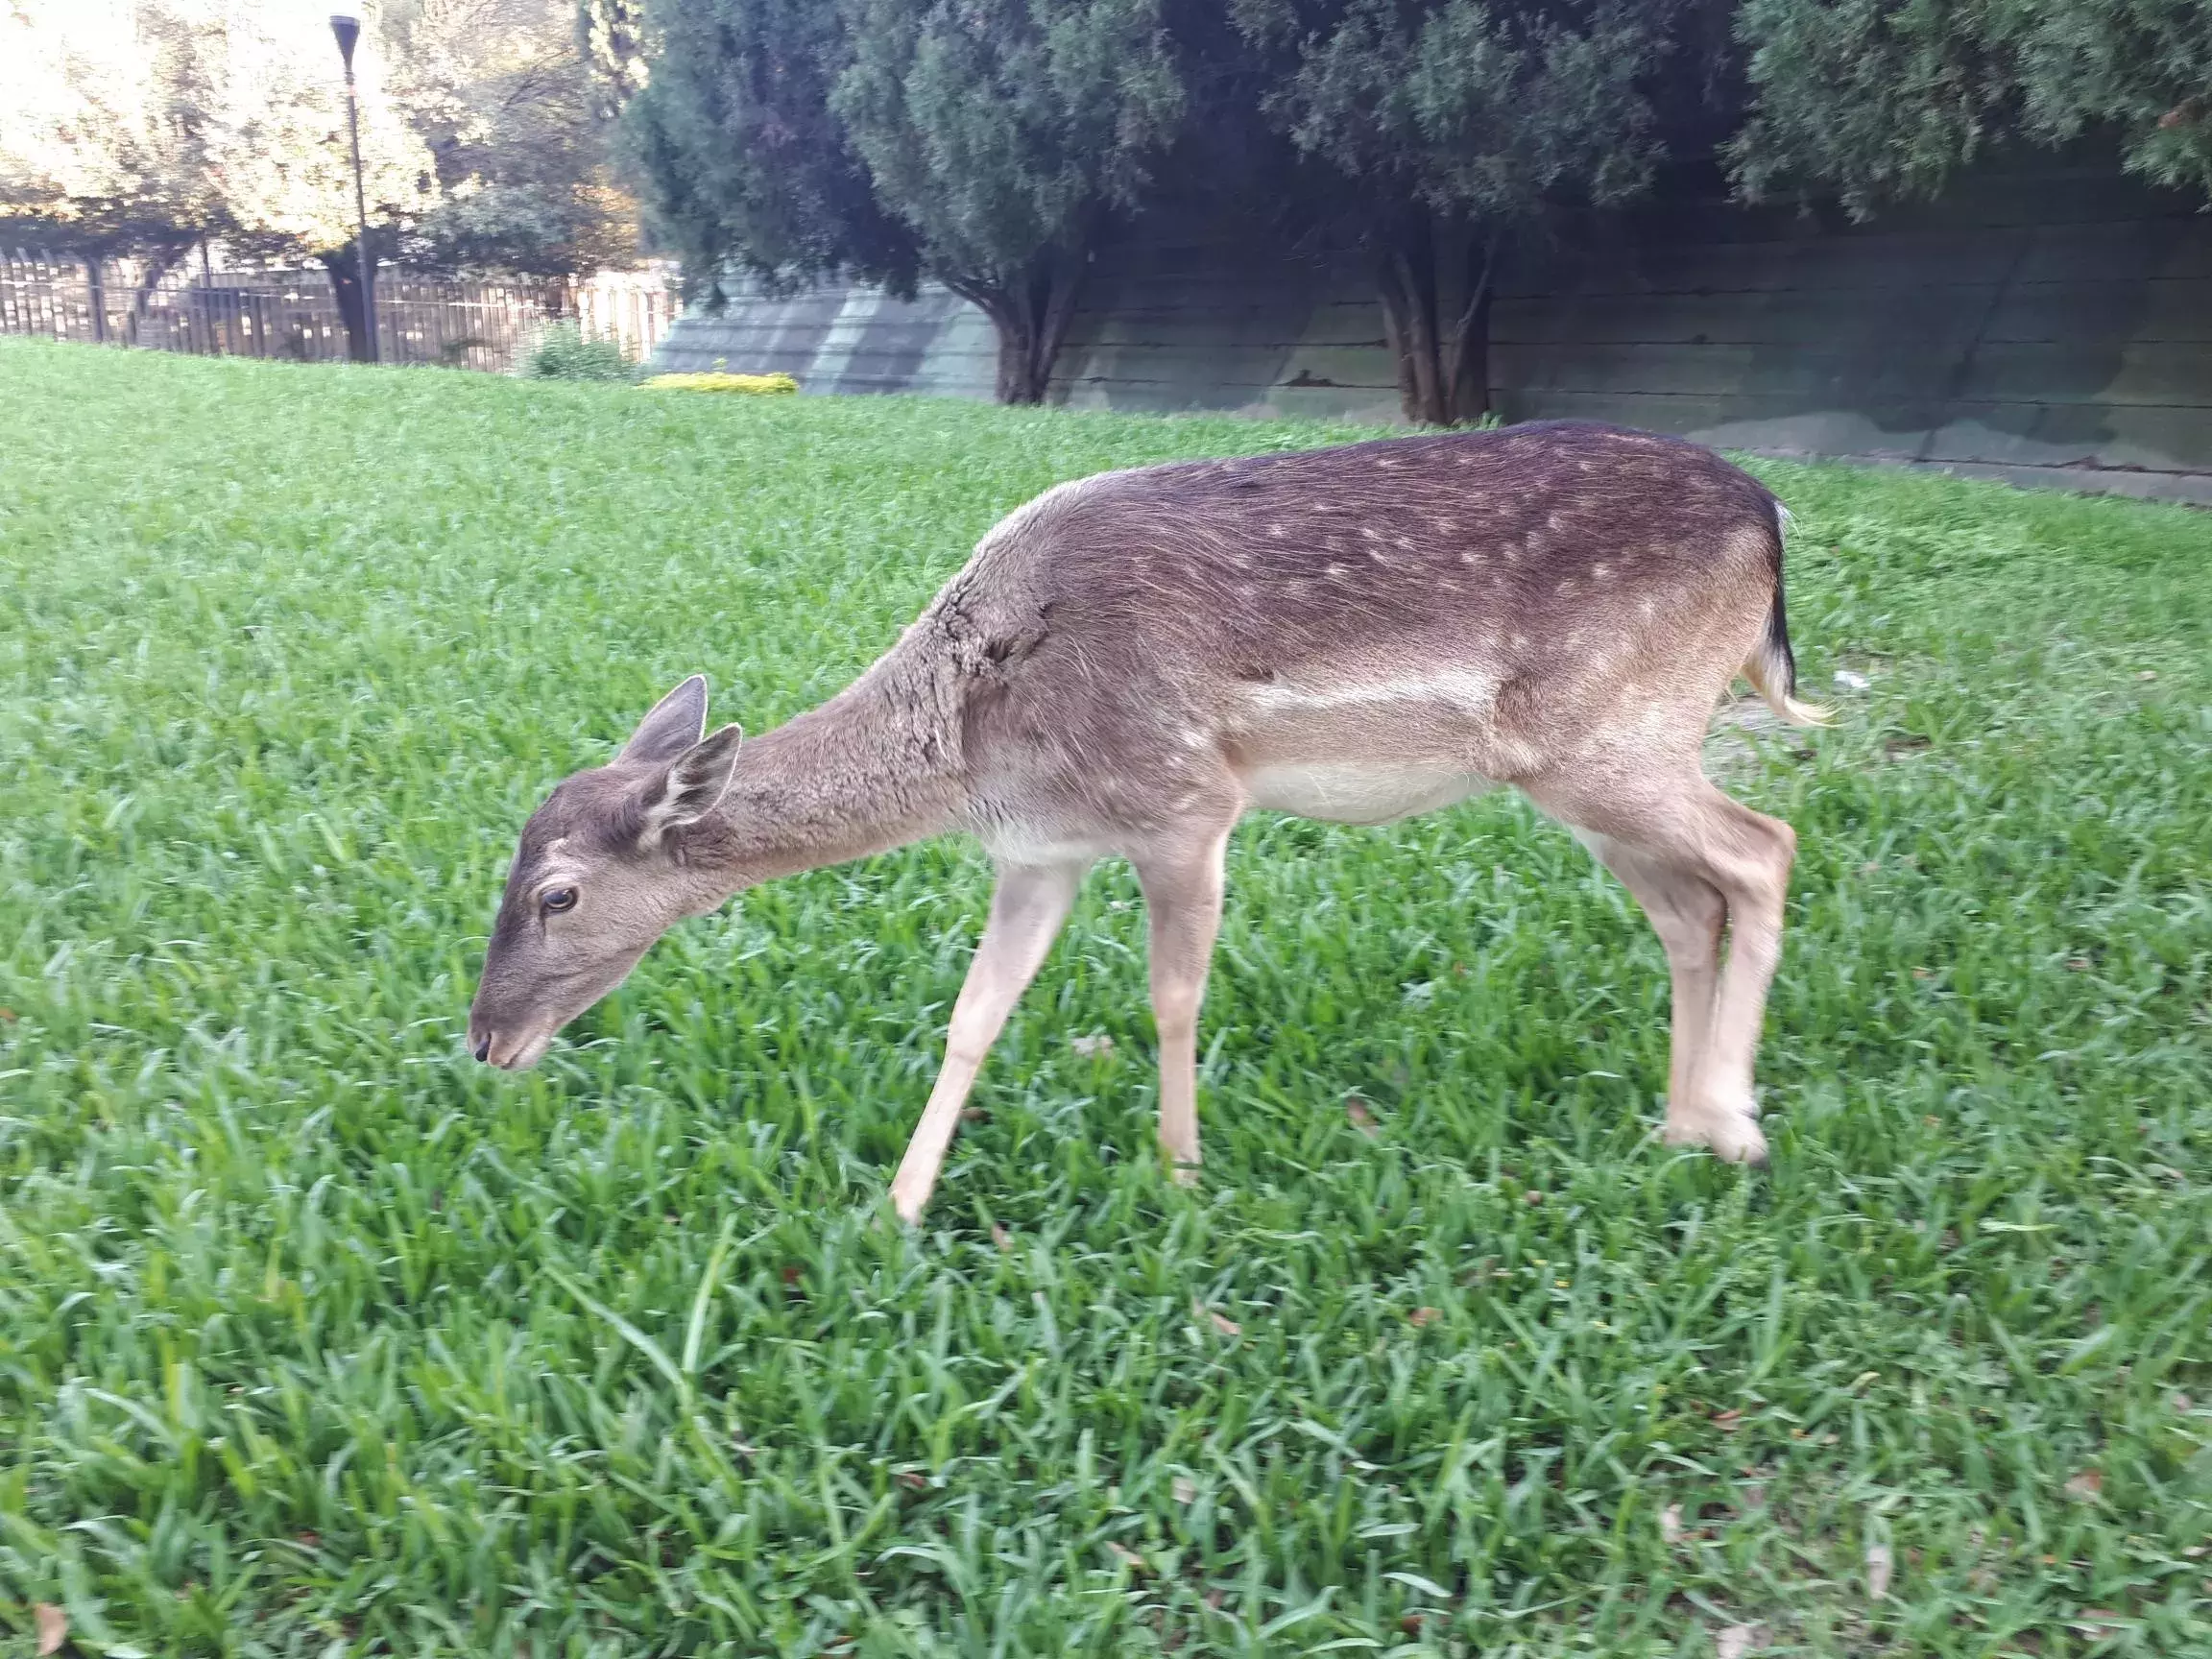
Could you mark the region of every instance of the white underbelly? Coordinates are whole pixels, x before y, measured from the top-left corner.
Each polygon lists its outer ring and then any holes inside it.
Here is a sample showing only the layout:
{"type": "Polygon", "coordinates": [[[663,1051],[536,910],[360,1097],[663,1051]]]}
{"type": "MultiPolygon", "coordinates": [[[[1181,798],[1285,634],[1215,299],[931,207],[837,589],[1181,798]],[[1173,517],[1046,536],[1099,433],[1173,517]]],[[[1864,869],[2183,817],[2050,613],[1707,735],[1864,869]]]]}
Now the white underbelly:
{"type": "Polygon", "coordinates": [[[1382,824],[1446,806],[1495,785],[1484,777],[1437,765],[1348,761],[1267,765],[1254,770],[1244,779],[1252,805],[1321,820],[1362,825],[1382,824]]]}

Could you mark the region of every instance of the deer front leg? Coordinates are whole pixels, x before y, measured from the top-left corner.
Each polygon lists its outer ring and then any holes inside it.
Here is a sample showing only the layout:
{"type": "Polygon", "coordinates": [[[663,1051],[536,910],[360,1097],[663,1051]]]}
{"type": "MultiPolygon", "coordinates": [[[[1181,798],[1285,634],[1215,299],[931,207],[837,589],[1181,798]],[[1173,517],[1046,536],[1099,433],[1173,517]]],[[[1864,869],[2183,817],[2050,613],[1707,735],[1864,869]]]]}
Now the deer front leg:
{"type": "Polygon", "coordinates": [[[894,1208],[903,1223],[918,1221],[935,1185],[964,1104],[983,1060],[1016,1002],[1036,974],[1071,907],[1086,868],[1085,864],[1003,868],[994,893],[990,915],[950,1021],[945,1063],[891,1186],[894,1208]]]}
{"type": "Polygon", "coordinates": [[[1671,1052],[1668,1094],[1669,1133],[1678,1139],[1693,1139],[1694,1114],[1703,1099],[1704,1070],[1713,1043],[1717,991],[1726,913],[1725,900],[1699,873],[1637,851],[1626,843],[1586,830],[1575,831],[1639,902],[1664,948],[1671,974],[1671,1052]]]}
{"type": "Polygon", "coordinates": [[[1228,832],[1214,830],[1190,847],[1150,854],[1135,862],[1148,910],[1150,988],[1160,1048],[1160,1143],[1163,1159],[1180,1184],[1195,1183],[1201,1158],[1196,1108],[1196,1028],[1223,902],[1223,854],[1228,832]]]}

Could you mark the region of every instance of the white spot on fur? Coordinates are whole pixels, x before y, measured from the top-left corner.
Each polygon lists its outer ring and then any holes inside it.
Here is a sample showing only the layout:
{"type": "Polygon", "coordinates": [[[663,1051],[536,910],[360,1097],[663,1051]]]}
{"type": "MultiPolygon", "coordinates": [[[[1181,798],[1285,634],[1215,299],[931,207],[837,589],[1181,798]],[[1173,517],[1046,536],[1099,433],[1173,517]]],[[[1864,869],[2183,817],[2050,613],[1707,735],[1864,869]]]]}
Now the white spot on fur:
{"type": "Polygon", "coordinates": [[[1256,685],[1249,694],[1256,708],[1270,712],[1302,712],[1414,703],[1441,704],[1460,711],[1479,713],[1488,711],[1496,696],[1497,681],[1476,672],[1454,669],[1428,676],[1310,686],[1277,684],[1256,685]]]}

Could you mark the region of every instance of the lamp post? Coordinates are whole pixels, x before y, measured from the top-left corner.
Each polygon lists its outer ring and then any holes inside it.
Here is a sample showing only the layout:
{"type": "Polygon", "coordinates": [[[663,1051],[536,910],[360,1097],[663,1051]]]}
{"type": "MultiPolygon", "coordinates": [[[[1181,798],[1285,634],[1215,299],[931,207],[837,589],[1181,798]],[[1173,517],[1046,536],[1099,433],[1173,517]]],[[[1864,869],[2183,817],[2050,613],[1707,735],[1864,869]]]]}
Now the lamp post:
{"type": "Polygon", "coordinates": [[[328,20],[343,60],[347,94],[350,146],[356,198],[360,297],[368,362],[379,361],[379,347],[374,305],[373,268],[368,240],[364,178],[359,142],[357,100],[353,71],[353,55],[360,29],[360,19],[349,13],[332,14],[328,20]]]}

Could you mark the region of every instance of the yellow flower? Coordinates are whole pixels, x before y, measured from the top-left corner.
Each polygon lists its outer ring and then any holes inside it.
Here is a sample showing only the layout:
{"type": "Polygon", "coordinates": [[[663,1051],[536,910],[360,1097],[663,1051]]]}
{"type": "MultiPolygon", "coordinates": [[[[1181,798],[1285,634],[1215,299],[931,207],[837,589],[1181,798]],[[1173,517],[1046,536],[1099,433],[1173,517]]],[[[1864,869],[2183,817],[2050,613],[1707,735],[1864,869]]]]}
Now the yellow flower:
{"type": "Polygon", "coordinates": [[[729,393],[752,395],[787,395],[799,392],[799,383],[788,373],[745,374],[715,372],[711,373],[667,373],[653,376],[641,382],[642,389],[729,393]]]}

